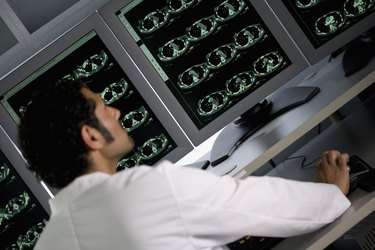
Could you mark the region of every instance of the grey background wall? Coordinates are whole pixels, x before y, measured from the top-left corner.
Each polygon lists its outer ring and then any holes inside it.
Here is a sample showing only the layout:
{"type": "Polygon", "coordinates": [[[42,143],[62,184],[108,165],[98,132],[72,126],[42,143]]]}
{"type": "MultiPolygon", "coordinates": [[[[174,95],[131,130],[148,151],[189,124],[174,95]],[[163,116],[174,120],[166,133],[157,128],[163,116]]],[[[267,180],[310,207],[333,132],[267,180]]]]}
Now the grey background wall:
{"type": "Polygon", "coordinates": [[[30,0],[26,1],[22,0],[0,0],[0,84],[2,79],[11,71],[51,42],[99,8],[110,0],[30,0]]]}

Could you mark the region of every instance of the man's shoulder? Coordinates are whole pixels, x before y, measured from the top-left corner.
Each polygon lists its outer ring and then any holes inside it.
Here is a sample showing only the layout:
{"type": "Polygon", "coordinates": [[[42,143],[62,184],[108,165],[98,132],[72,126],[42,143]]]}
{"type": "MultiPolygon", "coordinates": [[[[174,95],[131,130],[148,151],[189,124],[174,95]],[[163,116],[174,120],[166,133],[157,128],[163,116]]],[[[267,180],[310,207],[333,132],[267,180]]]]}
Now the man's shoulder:
{"type": "Polygon", "coordinates": [[[174,166],[171,162],[167,161],[162,161],[154,166],[144,165],[137,166],[127,169],[118,172],[112,176],[109,180],[110,183],[119,183],[130,184],[139,181],[152,178],[153,179],[164,178],[165,174],[168,170],[170,168],[174,168],[179,166],[174,166]]]}

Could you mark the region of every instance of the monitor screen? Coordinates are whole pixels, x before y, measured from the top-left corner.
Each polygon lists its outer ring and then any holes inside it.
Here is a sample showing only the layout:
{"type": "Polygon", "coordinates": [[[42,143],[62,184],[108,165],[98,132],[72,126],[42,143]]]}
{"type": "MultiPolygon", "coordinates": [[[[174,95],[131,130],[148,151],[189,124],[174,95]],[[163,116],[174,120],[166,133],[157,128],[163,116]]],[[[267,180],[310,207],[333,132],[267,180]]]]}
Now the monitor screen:
{"type": "Polygon", "coordinates": [[[49,218],[49,211],[47,202],[50,197],[47,192],[31,173],[27,169],[24,161],[12,142],[0,126],[0,139],[1,143],[0,148],[0,236],[0,249],[32,249],[44,228],[49,218]]]}
{"type": "Polygon", "coordinates": [[[334,1],[316,0],[267,0],[272,9],[280,19],[301,48],[308,59],[310,63],[314,63],[330,54],[355,38],[373,26],[375,22],[375,2],[371,0],[338,0],[334,1]]]}
{"type": "Polygon", "coordinates": [[[232,121],[306,67],[306,63],[279,23],[271,18],[272,13],[264,13],[261,17],[256,1],[253,3],[247,0],[199,1],[194,0],[186,1],[175,0],[171,1],[160,0],[150,1],[137,0],[133,1],[115,0],[98,10],[99,12],[140,68],[194,143],[198,144],[232,121]]]}
{"type": "Polygon", "coordinates": [[[69,79],[82,80],[93,91],[99,94],[107,104],[117,108],[122,112],[119,121],[134,139],[136,144],[133,152],[124,157],[118,164],[119,170],[143,164],[152,165],[162,159],[176,161],[192,149],[192,145],[165,108],[131,60],[97,14],[95,14],[78,25],[58,39],[44,50],[37,54],[6,79],[9,88],[2,95],[1,104],[8,115],[13,118],[13,123],[17,124],[30,101],[32,93],[46,84],[63,79],[69,79]]]}

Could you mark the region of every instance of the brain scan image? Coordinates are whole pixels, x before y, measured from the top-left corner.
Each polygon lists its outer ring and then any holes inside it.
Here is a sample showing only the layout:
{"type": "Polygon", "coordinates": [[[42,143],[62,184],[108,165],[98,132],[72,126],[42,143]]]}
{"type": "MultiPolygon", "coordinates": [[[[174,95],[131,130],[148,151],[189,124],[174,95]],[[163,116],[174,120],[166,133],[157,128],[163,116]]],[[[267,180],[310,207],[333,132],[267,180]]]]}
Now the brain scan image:
{"type": "Polygon", "coordinates": [[[120,121],[123,127],[129,132],[130,132],[144,124],[147,119],[148,119],[149,115],[148,111],[146,110],[144,106],[141,106],[139,109],[132,111],[125,115],[120,121]]]}
{"type": "Polygon", "coordinates": [[[186,35],[181,37],[175,38],[169,41],[163,46],[159,48],[159,52],[158,56],[161,61],[170,61],[178,57],[184,53],[186,52],[189,47],[190,43],[186,35]]]}
{"type": "Polygon", "coordinates": [[[118,170],[121,170],[134,167],[140,165],[142,162],[140,155],[137,153],[135,153],[130,156],[123,159],[118,162],[117,167],[118,170]]]}
{"type": "Polygon", "coordinates": [[[217,21],[216,21],[214,16],[210,16],[201,19],[195,22],[190,26],[187,28],[187,32],[188,38],[191,41],[199,41],[207,37],[214,32],[214,31],[218,25],[217,21]]]}
{"type": "Polygon", "coordinates": [[[234,45],[236,49],[247,49],[266,37],[265,32],[265,30],[259,24],[255,24],[247,27],[238,32],[234,35],[234,45]]]}
{"type": "Polygon", "coordinates": [[[219,6],[215,7],[214,11],[216,19],[220,22],[225,22],[231,19],[236,16],[244,9],[245,5],[244,1],[238,0],[227,0],[220,4],[219,6]]]}
{"type": "MultiPolygon", "coordinates": [[[[362,28],[362,25],[367,26],[366,22],[359,24],[355,29],[353,26],[370,15],[375,11],[375,0],[341,0],[337,1],[319,0],[281,0],[299,26],[315,48],[320,47],[328,43],[335,44],[337,41],[343,45],[351,40],[346,41],[351,35],[355,33],[357,29],[363,29],[363,33],[367,28],[366,27],[362,28]],[[343,32],[349,34],[338,38],[343,32]],[[353,28],[353,33],[347,30],[353,28]]],[[[372,23],[369,20],[367,23],[372,23]]]]}
{"type": "Polygon", "coordinates": [[[282,56],[279,52],[270,52],[264,55],[263,55],[259,58],[253,63],[253,68],[255,76],[258,77],[265,76],[273,72],[281,66],[283,65],[284,61],[283,57],[282,56]]]}
{"type": "Polygon", "coordinates": [[[228,97],[224,92],[225,91],[218,91],[208,95],[202,99],[198,102],[198,113],[202,116],[208,116],[213,114],[217,112],[223,108],[227,103],[229,98],[228,97]]]}
{"type": "MultiPolygon", "coordinates": [[[[206,80],[211,70],[216,70],[224,66],[232,61],[237,55],[237,50],[246,49],[252,46],[263,39],[267,37],[265,31],[260,24],[253,24],[244,28],[235,34],[233,37],[234,42],[229,44],[223,45],[217,48],[210,52],[206,56],[206,62],[201,64],[195,65],[190,68],[186,70],[178,76],[178,84],[181,89],[189,89],[197,85],[206,80]]],[[[264,58],[264,62],[265,61],[272,58],[264,58]]],[[[273,57],[270,54],[269,57],[273,57]]]]}
{"type": "MultiPolygon", "coordinates": [[[[217,1],[189,0],[154,0],[154,8],[142,1],[122,7],[117,15],[122,23],[165,84],[162,88],[168,88],[177,101],[198,129],[202,129],[210,123],[227,116],[226,112],[230,113],[230,109],[243,100],[249,100],[253,91],[264,85],[284,69],[293,64],[274,35],[258,12],[257,8],[251,1],[241,0],[221,0],[217,1]],[[139,21],[145,25],[147,17],[149,23],[143,27],[144,31],[139,30],[139,21]],[[159,18],[155,18],[155,13],[161,14],[159,18]],[[154,12],[153,19],[148,13],[154,12]],[[143,33],[152,30],[152,34],[143,33]]],[[[306,8],[317,4],[320,0],[299,0],[306,8]]],[[[136,150],[141,155],[142,151],[136,150]]],[[[290,0],[294,3],[298,0],[290,0]]]]}
{"type": "Polygon", "coordinates": [[[82,64],[77,66],[75,70],[70,74],[68,75],[63,77],[63,79],[68,79],[75,80],[82,79],[90,77],[101,70],[105,67],[109,67],[112,65],[107,65],[109,60],[109,58],[107,54],[102,50],[97,54],[90,56],[90,58],[86,59],[82,64]]]}
{"type": "Polygon", "coordinates": [[[375,3],[375,1],[371,0],[346,0],[344,4],[344,13],[346,17],[355,18],[367,12],[371,7],[371,5],[375,3]]]}
{"type": "Polygon", "coordinates": [[[16,243],[12,245],[10,249],[24,250],[28,249],[32,249],[35,245],[41,234],[47,223],[47,220],[43,220],[43,221],[31,227],[26,233],[27,234],[21,235],[19,236],[16,243]]]}
{"type": "Polygon", "coordinates": [[[9,175],[10,174],[10,170],[5,164],[1,166],[0,169],[0,183],[6,179],[9,175]]]}
{"type": "Polygon", "coordinates": [[[224,45],[217,48],[211,52],[206,56],[207,63],[207,67],[210,69],[217,69],[227,64],[234,59],[234,58],[237,54],[237,51],[232,44],[227,44],[229,45],[224,45]]]}
{"type": "Polygon", "coordinates": [[[240,95],[244,93],[248,90],[254,88],[256,85],[256,79],[254,75],[251,71],[246,71],[248,72],[243,72],[238,74],[234,76],[226,82],[226,92],[228,96],[236,96],[240,95]]]}
{"type": "Polygon", "coordinates": [[[22,210],[28,206],[30,199],[30,198],[27,192],[23,192],[22,194],[17,197],[12,198],[5,207],[4,209],[0,209],[0,226],[2,226],[4,221],[8,220],[12,218],[16,215],[20,213],[22,210]]]}
{"type": "Polygon", "coordinates": [[[171,20],[171,16],[175,14],[179,14],[179,13],[184,11],[193,5],[198,1],[196,0],[168,0],[166,6],[160,9],[154,11],[146,15],[143,19],[138,21],[138,28],[140,32],[146,34],[151,33],[157,30],[167,24],[171,20]]]}
{"type": "Polygon", "coordinates": [[[320,2],[322,0],[296,0],[296,2],[295,3],[298,8],[303,9],[307,9],[314,6],[320,2]]]}
{"type": "Polygon", "coordinates": [[[162,135],[157,136],[146,141],[138,150],[140,154],[140,159],[143,160],[147,160],[152,158],[156,156],[160,153],[166,148],[169,143],[169,142],[165,135],[161,134],[162,135]]]}
{"type": "Polygon", "coordinates": [[[179,78],[178,84],[181,89],[189,89],[195,86],[204,81],[207,77],[209,73],[209,69],[207,68],[206,64],[201,64],[199,65],[195,65],[185,71],[181,74],[179,75],[178,80],[179,78]]]}
{"type": "Polygon", "coordinates": [[[122,78],[120,81],[112,83],[103,90],[100,94],[101,98],[102,97],[106,104],[110,104],[116,101],[122,97],[126,94],[129,88],[129,86],[127,82],[122,78]]]}
{"type": "Polygon", "coordinates": [[[179,13],[185,10],[191,6],[197,1],[195,0],[168,0],[168,4],[167,5],[170,12],[174,14],[179,13]]]}
{"type": "Polygon", "coordinates": [[[163,9],[152,12],[145,16],[144,19],[139,22],[139,27],[138,27],[141,33],[150,33],[160,28],[166,24],[169,18],[169,13],[167,9],[168,8],[163,8],[163,9]]]}
{"type": "Polygon", "coordinates": [[[169,140],[167,138],[164,134],[160,134],[151,138],[147,140],[131,154],[127,156],[123,159],[118,162],[117,167],[117,171],[119,171],[130,168],[138,166],[150,160],[161,154],[161,153],[167,149],[170,144],[169,140]]]}
{"type": "Polygon", "coordinates": [[[328,13],[317,19],[315,23],[315,31],[317,35],[322,36],[327,36],[332,34],[336,32],[342,28],[345,24],[346,19],[345,18],[345,17],[341,12],[337,11],[332,11],[328,13]]]}

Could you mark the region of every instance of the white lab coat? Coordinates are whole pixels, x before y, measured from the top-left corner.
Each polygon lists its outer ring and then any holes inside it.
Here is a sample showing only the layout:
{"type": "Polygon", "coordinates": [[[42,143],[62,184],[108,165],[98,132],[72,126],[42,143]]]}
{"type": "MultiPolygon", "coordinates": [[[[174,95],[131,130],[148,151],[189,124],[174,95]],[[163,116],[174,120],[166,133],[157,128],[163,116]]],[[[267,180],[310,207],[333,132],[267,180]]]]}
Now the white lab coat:
{"type": "Polygon", "coordinates": [[[134,250],[188,250],[197,249],[214,250],[225,249],[224,245],[246,235],[259,236],[287,237],[313,231],[333,221],[349,207],[350,203],[335,185],[300,182],[273,177],[250,177],[244,180],[238,180],[228,176],[221,177],[205,171],[187,167],[175,166],[168,162],[163,162],[155,167],[142,166],[120,172],[112,176],[98,172],[79,177],[55,196],[50,202],[52,215],[37,244],[35,249],[74,250],[117,250],[121,249],[134,250]]]}

